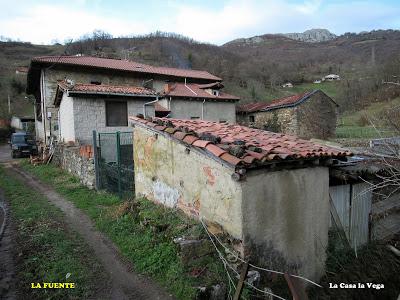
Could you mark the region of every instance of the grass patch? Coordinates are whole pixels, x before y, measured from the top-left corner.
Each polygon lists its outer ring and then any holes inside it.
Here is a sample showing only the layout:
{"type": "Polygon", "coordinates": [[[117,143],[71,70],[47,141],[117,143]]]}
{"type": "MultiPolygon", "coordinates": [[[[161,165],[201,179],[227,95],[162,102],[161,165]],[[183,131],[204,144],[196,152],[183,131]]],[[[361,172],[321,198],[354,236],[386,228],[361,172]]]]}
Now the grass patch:
{"type": "Polygon", "coordinates": [[[101,282],[100,286],[104,286],[104,273],[101,266],[93,257],[89,248],[78,234],[68,229],[65,225],[62,212],[48,202],[43,196],[28,188],[16,178],[6,175],[4,170],[0,167],[0,185],[10,203],[12,216],[16,223],[17,265],[18,290],[22,299],[72,299],[89,298],[94,296],[98,289],[98,283],[101,282]],[[45,282],[75,282],[76,289],[31,289],[31,283],[42,283],[45,282]],[[66,278],[69,272],[71,277],[66,278]]]}
{"type": "Polygon", "coordinates": [[[394,133],[386,129],[377,129],[371,126],[340,126],[336,128],[336,137],[339,138],[362,138],[369,139],[386,137],[390,137],[394,135],[394,133]]]}
{"type": "Polygon", "coordinates": [[[64,171],[52,165],[33,166],[25,162],[20,165],[26,170],[54,187],[56,191],[72,202],[79,208],[86,212],[95,223],[97,228],[108,236],[117,246],[125,257],[133,264],[136,271],[140,273],[149,275],[165,287],[179,299],[191,299],[195,298],[196,289],[194,287],[226,282],[226,276],[222,265],[216,257],[206,257],[193,263],[190,267],[183,265],[178,255],[177,246],[173,243],[173,238],[182,236],[191,237],[206,237],[200,224],[178,212],[153,203],[145,199],[139,199],[123,202],[116,196],[107,193],[90,190],[83,186],[79,185],[79,181],[64,171]],[[195,277],[191,276],[190,272],[200,267],[205,269],[201,276],[195,277]]]}
{"type": "Polygon", "coordinates": [[[385,111],[389,110],[393,107],[398,107],[400,104],[400,98],[396,98],[389,101],[373,103],[365,108],[355,112],[348,112],[343,114],[338,121],[339,125],[336,130],[336,138],[367,138],[369,139],[374,138],[391,137],[396,135],[396,133],[385,128],[385,119],[383,116],[385,111]],[[378,128],[376,129],[372,126],[371,122],[378,128]]]}

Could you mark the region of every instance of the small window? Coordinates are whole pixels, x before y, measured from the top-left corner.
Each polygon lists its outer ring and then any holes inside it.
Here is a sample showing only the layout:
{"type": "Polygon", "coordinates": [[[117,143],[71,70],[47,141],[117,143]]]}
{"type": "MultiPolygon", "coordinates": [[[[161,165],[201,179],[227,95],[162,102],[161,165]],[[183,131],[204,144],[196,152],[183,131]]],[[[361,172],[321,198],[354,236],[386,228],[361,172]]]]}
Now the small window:
{"type": "Polygon", "coordinates": [[[128,126],[127,104],[127,102],[126,101],[122,102],[112,101],[106,101],[106,126],[128,126]]]}
{"type": "Polygon", "coordinates": [[[255,122],[255,117],[253,116],[249,116],[249,122],[255,122]]]}
{"type": "Polygon", "coordinates": [[[195,116],[191,116],[190,119],[195,120],[200,119],[200,117],[195,116]]]}
{"type": "Polygon", "coordinates": [[[218,90],[214,90],[212,91],[214,96],[219,96],[219,91],[218,90]]]}
{"type": "Polygon", "coordinates": [[[91,80],[90,83],[96,85],[101,85],[101,81],[93,80],[91,80]]]}
{"type": "Polygon", "coordinates": [[[219,123],[227,123],[227,120],[225,119],[219,119],[219,123]]]}

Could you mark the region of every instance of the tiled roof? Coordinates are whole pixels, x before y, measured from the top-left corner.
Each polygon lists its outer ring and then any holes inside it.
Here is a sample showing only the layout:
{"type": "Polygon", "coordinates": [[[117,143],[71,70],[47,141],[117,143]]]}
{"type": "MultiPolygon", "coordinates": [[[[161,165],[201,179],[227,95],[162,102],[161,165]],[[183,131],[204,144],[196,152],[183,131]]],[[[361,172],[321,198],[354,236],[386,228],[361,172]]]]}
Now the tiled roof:
{"type": "Polygon", "coordinates": [[[321,145],[289,135],[280,134],[238,125],[198,120],[186,120],[162,118],[155,118],[148,120],[136,117],[130,117],[130,120],[135,124],[144,126],[160,132],[162,131],[179,140],[194,147],[200,148],[221,159],[231,165],[247,168],[255,167],[269,164],[272,162],[284,162],[288,163],[300,160],[310,160],[336,158],[343,159],[352,153],[342,150],[321,145]]]}
{"type": "Polygon", "coordinates": [[[86,56],[43,56],[41,57],[36,57],[32,59],[32,63],[45,63],[65,65],[69,65],[93,67],[107,69],[155,74],[179,77],[188,78],[204,79],[207,80],[221,81],[222,79],[206,71],[182,69],[165,67],[157,67],[125,60],[111,59],[86,56]]]}
{"type": "Polygon", "coordinates": [[[307,99],[319,90],[316,90],[311,92],[305,92],[300,94],[288,96],[283,98],[276,99],[269,103],[264,103],[260,102],[254,103],[244,104],[237,107],[237,112],[246,112],[248,113],[260,111],[266,111],[279,108],[283,108],[293,106],[298,104],[307,99]]]}
{"type": "Polygon", "coordinates": [[[75,92],[85,94],[117,94],[130,95],[147,96],[151,97],[156,96],[156,92],[153,90],[147,88],[141,87],[128,86],[106,85],[100,84],[102,85],[90,84],[76,83],[72,85],[64,81],[60,81],[57,85],[64,90],[68,90],[71,93],[75,92]]]}
{"type": "Polygon", "coordinates": [[[212,82],[214,83],[204,84],[198,84],[198,87],[202,89],[213,88],[219,89],[224,87],[224,85],[220,82],[212,82]]]}
{"type": "Polygon", "coordinates": [[[212,99],[217,101],[220,100],[231,100],[236,101],[240,100],[240,98],[220,91],[218,96],[211,94],[207,92],[197,84],[174,83],[175,84],[170,84],[168,89],[164,95],[167,96],[178,97],[191,98],[208,99],[212,99]]]}

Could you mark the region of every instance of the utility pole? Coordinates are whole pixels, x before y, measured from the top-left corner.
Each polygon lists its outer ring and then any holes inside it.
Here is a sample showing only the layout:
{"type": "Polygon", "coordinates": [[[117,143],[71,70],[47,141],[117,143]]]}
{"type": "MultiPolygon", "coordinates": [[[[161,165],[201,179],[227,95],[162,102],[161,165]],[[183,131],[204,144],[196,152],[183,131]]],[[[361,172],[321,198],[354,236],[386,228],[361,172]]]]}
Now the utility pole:
{"type": "Polygon", "coordinates": [[[8,113],[11,114],[11,105],[10,96],[8,93],[8,113]]]}

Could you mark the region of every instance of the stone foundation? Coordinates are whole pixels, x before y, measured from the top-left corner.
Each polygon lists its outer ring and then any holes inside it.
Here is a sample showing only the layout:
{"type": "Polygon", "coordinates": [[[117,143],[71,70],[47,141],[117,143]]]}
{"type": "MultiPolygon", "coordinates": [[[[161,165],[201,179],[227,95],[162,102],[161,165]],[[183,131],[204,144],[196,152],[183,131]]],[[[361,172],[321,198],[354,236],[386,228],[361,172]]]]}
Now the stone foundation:
{"type": "Polygon", "coordinates": [[[87,155],[88,152],[82,151],[82,147],[87,147],[85,146],[70,146],[62,144],[58,144],[53,157],[53,163],[67,171],[74,176],[79,178],[81,183],[91,189],[94,189],[96,180],[95,170],[94,159],[91,155],[87,155]]]}

